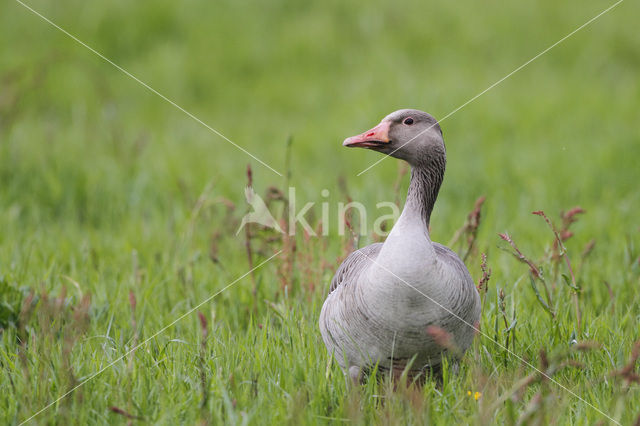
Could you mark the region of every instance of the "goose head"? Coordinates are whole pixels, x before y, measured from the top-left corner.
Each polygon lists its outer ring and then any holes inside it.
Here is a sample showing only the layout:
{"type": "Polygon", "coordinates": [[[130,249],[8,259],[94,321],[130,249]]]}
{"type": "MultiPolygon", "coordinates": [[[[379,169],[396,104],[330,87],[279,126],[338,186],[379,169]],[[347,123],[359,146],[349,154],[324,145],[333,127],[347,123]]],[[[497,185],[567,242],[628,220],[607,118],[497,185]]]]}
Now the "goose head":
{"type": "Polygon", "coordinates": [[[378,125],[363,133],[348,138],[343,142],[343,146],[350,147],[359,147],[374,150],[403,160],[414,166],[421,166],[436,158],[442,158],[445,154],[445,147],[442,132],[436,119],[426,112],[413,109],[403,109],[394,112],[385,117],[378,125]]]}

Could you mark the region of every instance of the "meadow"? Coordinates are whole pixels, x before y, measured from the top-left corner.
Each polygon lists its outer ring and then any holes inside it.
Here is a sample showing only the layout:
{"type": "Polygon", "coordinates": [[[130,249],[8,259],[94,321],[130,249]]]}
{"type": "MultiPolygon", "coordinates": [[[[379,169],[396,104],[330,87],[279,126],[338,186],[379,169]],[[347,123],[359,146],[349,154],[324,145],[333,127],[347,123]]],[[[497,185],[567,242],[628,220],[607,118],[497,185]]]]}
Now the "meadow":
{"type": "Polygon", "coordinates": [[[0,423],[5,424],[542,424],[638,424],[640,420],[640,378],[636,361],[640,354],[640,167],[640,39],[637,32],[640,4],[627,0],[455,113],[449,113],[614,3],[601,1],[481,2],[383,2],[205,1],[97,2],[32,0],[25,3],[271,167],[272,171],[15,1],[0,3],[0,423]],[[279,218],[286,216],[288,187],[295,187],[298,203],[317,202],[306,217],[315,230],[320,226],[320,202],[328,202],[334,221],[337,203],[357,199],[373,212],[378,201],[402,201],[409,181],[400,163],[390,158],[357,176],[381,157],[377,153],[342,148],[342,139],[370,128],[389,112],[406,107],[420,108],[442,119],[449,166],[431,221],[431,238],[467,255],[466,263],[484,298],[481,331],[456,372],[446,369],[442,387],[430,382],[422,387],[372,376],[361,387],[350,384],[325,350],[316,322],[334,270],[349,251],[382,237],[375,235],[353,236],[363,224],[354,221],[345,236],[331,222],[329,236],[308,236],[299,227],[291,237],[254,225],[235,235],[247,207],[243,193],[249,179],[279,218]],[[470,215],[478,198],[486,197],[479,215],[470,215]],[[510,240],[530,264],[516,258],[510,240]]]}

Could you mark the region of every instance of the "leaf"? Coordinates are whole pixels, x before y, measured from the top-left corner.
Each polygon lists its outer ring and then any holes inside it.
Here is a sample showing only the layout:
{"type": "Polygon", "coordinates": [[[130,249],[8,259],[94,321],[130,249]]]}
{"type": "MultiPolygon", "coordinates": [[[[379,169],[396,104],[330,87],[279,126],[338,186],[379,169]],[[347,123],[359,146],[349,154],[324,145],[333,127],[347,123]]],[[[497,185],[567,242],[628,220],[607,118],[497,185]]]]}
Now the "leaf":
{"type": "Polygon", "coordinates": [[[572,284],[571,280],[570,279],[566,274],[562,274],[563,279],[566,285],[568,286],[575,291],[578,292],[581,290],[580,288],[572,284]]]}
{"type": "Polygon", "coordinates": [[[510,323],[509,327],[504,330],[504,333],[507,333],[514,329],[517,323],[517,320],[514,320],[514,321],[510,323]]]}
{"type": "Polygon", "coordinates": [[[529,274],[530,278],[530,282],[538,300],[545,310],[546,311],[553,317],[555,317],[555,314],[544,299],[542,297],[539,291],[535,282],[535,280],[532,273],[529,274]]]}

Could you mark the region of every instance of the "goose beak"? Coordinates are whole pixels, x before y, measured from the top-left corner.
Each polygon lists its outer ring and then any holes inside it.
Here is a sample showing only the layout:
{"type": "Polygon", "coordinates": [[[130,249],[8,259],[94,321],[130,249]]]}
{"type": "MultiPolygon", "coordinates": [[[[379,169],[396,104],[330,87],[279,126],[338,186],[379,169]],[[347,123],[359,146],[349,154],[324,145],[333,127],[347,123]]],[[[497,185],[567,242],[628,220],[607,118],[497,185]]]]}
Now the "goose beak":
{"type": "Polygon", "coordinates": [[[387,121],[384,121],[373,128],[361,134],[347,138],[343,141],[343,146],[350,147],[358,147],[373,148],[383,146],[391,142],[388,135],[391,122],[387,121]]]}

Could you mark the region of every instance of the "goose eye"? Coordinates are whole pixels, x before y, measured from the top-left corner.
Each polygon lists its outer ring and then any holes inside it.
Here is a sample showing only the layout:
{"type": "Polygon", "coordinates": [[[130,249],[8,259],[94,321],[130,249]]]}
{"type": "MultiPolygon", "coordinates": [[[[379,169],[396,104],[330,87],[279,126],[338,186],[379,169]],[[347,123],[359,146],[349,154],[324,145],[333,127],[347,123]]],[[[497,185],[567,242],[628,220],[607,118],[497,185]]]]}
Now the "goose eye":
{"type": "Polygon", "coordinates": [[[409,117],[407,118],[403,121],[403,124],[408,125],[412,125],[414,122],[413,118],[409,117]]]}

